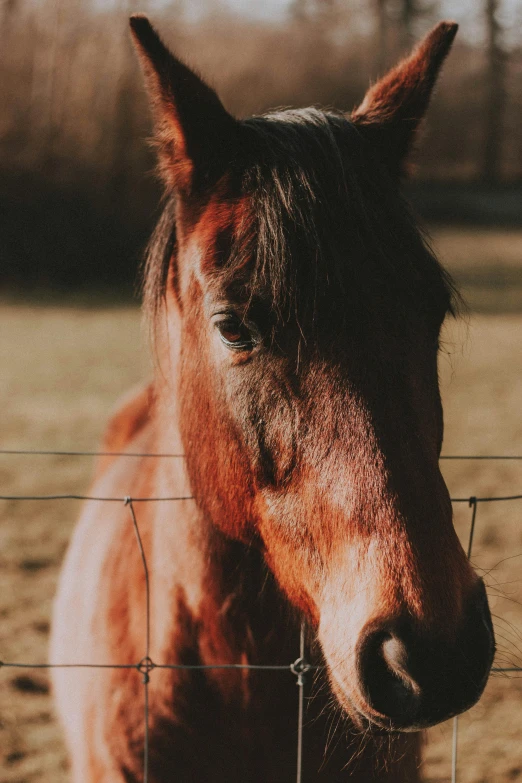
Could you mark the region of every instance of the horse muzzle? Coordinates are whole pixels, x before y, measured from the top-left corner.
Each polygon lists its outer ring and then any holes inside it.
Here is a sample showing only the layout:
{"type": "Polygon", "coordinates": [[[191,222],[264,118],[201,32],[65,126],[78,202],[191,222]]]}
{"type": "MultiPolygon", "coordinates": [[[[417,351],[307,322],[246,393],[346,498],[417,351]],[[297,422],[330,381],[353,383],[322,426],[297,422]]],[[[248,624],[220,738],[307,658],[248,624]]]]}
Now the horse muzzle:
{"type": "Polygon", "coordinates": [[[332,685],[341,703],[355,720],[391,731],[416,731],[432,726],[467,710],[477,702],[485,687],[493,661],[495,647],[492,623],[483,582],[479,580],[473,593],[465,605],[462,619],[454,633],[447,637],[444,627],[437,633],[424,631],[419,623],[410,618],[380,619],[370,621],[362,628],[355,650],[355,677],[341,677],[341,666],[337,665],[331,670],[332,685]],[[356,688],[348,687],[348,680],[354,680],[356,688]]]}

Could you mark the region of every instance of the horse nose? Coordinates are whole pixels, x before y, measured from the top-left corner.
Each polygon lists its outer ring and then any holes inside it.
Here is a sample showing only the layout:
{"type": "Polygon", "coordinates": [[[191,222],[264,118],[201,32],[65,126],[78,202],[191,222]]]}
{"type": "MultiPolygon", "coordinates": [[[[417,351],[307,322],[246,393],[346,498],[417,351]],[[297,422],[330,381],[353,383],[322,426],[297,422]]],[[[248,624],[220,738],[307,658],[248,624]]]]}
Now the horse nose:
{"type": "Polygon", "coordinates": [[[413,650],[406,640],[404,630],[404,623],[397,624],[384,623],[373,624],[365,629],[358,662],[360,686],[361,692],[371,711],[370,717],[380,723],[379,717],[395,725],[405,726],[415,724],[423,697],[421,684],[413,674],[414,666],[412,666],[413,650]]]}
{"type": "Polygon", "coordinates": [[[466,710],[478,701],[485,686],[494,657],[494,640],[490,614],[485,593],[484,585],[480,583],[474,594],[468,601],[457,631],[448,638],[443,629],[436,633],[423,631],[421,626],[410,619],[371,622],[363,631],[358,646],[358,671],[360,692],[369,708],[366,716],[374,722],[387,728],[407,730],[421,729],[440,722],[466,710]]]}

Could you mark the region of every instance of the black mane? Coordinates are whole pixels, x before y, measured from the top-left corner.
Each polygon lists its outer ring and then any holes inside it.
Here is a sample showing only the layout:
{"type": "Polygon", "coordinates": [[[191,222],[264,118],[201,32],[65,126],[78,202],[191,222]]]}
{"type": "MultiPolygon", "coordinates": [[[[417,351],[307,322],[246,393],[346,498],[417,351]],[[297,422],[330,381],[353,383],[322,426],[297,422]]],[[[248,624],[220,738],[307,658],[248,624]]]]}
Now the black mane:
{"type": "MultiPolygon", "coordinates": [[[[241,122],[242,145],[235,152],[232,168],[240,195],[248,196],[253,217],[243,236],[236,236],[222,272],[231,280],[238,271],[248,269],[249,296],[267,301],[278,322],[296,318],[299,325],[319,324],[357,310],[371,311],[376,302],[393,301],[393,311],[401,313],[432,308],[435,313],[455,312],[456,295],[451,280],[439,264],[400,193],[397,181],[372,151],[362,132],[342,114],[311,108],[276,112],[241,122]]],[[[144,277],[145,298],[155,309],[165,293],[168,270],[175,249],[174,196],[170,197],[150,244],[144,277]]]]}

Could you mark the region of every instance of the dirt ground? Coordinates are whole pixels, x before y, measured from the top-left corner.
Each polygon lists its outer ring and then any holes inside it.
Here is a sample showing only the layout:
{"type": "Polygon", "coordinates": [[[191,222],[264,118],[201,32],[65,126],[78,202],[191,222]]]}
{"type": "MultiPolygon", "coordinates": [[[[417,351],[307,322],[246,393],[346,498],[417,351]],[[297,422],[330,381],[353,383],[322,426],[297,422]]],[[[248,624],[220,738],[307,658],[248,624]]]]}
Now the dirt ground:
{"type": "MultiPolygon", "coordinates": [[[[0,310],[0,411],[1,448],[55,449],[96,449],[108,413],[119,395],[148,373],[147,347],[140,331],[140,318],[137,308],[4,304],[0,310]]],[[[490,295],[497,298],[495,308],[486,307],[489,278],[470,287],[470,297],[480,311],[459,324],[450,324],[445,328],[444,350],[440,360],[446,430],[443,454],[522,454],[522,300],[506,293],[504,313],[483,311],[498,308],[502,302],[502,285],[490,295]]],[[[0,661],[46,662],[49,616],[56,578],[72,527],[80,511],[77,501],[33,502],[0,501],[0,661]]],[[[59,729],[54,719],[46,671],[0,668],[0,783],[65,783],[69,777],[59,729]]],[[[479,504],[472,562],[485,575],[495,618],[498,646],[496,666],[520,665],[522,663],[522,500],[479,504]]],[[[522,783],[522,680],[515,675],[493,674],[482,701],[459,721],[459,783],[522,783]]],[[[0,493],[14,495],[86,492],[92,467],[90,457],[0,456],[0,493]]],[[[522,495],[522,461],[443,461],[443,469],[453,497],[522,495]]],[[[509,238],[469,234],[467,244],[460,234],[438,232],[443,254],[454,259],[452,267],[464,282],[481,263],[483,269],[495,268],[496,255],[502,240],[506,268],[521,266],[521,251],[517,257],[514,247],[522,251],[522,234],[509,238]]],[[[451,723],[441,725],[429,732],[423,765],[425,783],[450,782],[451,723]]],[[[455,522],[463,541],[467,541],[470,511],[466,503],[455,504],[455,522]]]]}

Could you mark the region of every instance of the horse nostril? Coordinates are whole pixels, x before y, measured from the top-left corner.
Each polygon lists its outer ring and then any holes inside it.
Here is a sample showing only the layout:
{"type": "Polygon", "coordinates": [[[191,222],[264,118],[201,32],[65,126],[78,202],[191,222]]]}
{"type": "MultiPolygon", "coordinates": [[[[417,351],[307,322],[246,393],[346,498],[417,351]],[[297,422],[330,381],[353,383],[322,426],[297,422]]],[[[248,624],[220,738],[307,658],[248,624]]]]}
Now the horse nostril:
{"type": "Polygon", "coordinates": [[[360,651],[359,664],[359,672],[362,691],[369,705],[374,711],[400,725],[411,724],[415,722],[421,697],[421,689],[410,671],[408,647],[403,639],[393,630],[376,630],[368,634],[360,651]]]}
{"type": "Polygon", "coordinates": [[[414,623],[407,617],[384,621],[374,621],[366,625],[361,634],[356,652],[360,695],[366,701],[367,717],[379,724],[405,730],[432,725],[468,709],[478,700],[485,686],[494,655],[494,636],[484,586],[481,581],[465,603],[463,614],[456,629],[447,635],[440,630],[436,633],[414,623]]]}

